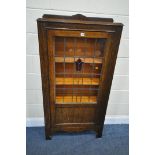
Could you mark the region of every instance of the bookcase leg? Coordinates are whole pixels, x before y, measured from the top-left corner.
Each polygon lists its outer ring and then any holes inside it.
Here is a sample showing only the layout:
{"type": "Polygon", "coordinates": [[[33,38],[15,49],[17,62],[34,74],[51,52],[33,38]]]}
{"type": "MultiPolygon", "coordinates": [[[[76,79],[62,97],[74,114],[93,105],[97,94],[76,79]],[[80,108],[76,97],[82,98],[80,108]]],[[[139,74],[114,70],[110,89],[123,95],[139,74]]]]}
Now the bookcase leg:
{"type": "Polygon", "coordinates": [[[47,128],[45,125],[45,139],[47,140],[51,140],[52,135],[50,131],[50,128],[47,128]]]}
{"type": "Polygon", "coordinates": [[[47,135],[46,136],[46,140],[51,140],[51,136],[47,135]]]}
{"type": "Polygon", "coordinates": [[[52,136],[50,132],[45,131],[45,136],[46,140],[51,140],[52,138],[52,136]]]}
{"type": "Polygon", "coordinates": [[[102,132],[97,132],[96,134],[96,138],[101,138],[102,136],[102,132]]]}
{"type": "Polygon", "coordinates": [[[102,136],[102,128],[99,128],[96,132],[96,138],[101,138],[102,136]]]}

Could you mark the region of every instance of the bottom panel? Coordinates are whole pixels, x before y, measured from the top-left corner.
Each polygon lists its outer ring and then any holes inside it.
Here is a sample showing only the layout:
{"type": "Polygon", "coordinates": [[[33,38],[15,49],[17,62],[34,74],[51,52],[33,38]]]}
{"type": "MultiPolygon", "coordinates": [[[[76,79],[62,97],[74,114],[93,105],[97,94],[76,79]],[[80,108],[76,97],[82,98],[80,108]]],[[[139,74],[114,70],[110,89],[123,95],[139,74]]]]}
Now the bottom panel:
{"type": "Polygon", "coordinates": [[[59,124],[60,126],[60,124],[69,123],[95,123],[95,115],[96,107],[74,107],[74,104],[73,107],[56,107],[55,116],[55,125],[59,124]]]}
{"type": "Polygon", "coordinates": [[[94,125],[96,124],[92,123],[77,123],[73,124],[66,123],[62,124],[57,124],[54,129],[55,132],[59,131],[72,132],[88,131],[90,130],[97,131],[98,131],[98,127],[94,125]]]}

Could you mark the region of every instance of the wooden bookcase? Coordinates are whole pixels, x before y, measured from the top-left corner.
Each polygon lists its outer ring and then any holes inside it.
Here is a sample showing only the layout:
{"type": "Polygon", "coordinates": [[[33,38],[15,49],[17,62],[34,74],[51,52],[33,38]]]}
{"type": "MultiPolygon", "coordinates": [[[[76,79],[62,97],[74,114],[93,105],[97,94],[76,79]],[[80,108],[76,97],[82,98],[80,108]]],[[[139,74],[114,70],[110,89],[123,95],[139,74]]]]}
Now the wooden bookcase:
{"type": "Polygon", "coordinates": [[[120,41],[123,24],[119,23],[114,23],[112,18],[99,18],[87,17],[79,14],[72,16],[45,15],[41,18],[37,19],[39,44],[40,57],[42,84],[45,125],[45,133],[46,139],[50,139],[53,134],[58,131],[75,132],[90,130],[94,130],[96,133],[96,137],[101,137],[104,123],[110,90],[120,41]]]}

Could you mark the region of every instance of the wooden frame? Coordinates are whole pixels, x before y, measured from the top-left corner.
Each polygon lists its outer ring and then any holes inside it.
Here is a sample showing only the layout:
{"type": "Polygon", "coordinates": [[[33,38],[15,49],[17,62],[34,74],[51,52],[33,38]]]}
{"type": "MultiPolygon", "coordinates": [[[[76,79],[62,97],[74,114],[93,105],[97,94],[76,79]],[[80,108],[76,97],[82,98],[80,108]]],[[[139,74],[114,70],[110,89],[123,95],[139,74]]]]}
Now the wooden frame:
{"type": "MultiPolygon", "coordinates": [[[[96,137],[101,137],[102,135],[103,126],[108,102],[111,85],[115,66],[121,34],[123,25],[120,23],[113,23],[113,20],[109,18],[98,18],[86,17],[82,15],[68,16],[47,15],[43,15],[43,18],[37,19],[38,27],[39,49],[40,55],[41,73],[42,79],[43,101],[44,108],[45,126],[45,133],[46,139],[50,139],[50,137],[54,132],[61,131],[74,132],[88,130],[94,130],[96,133],[96,137]],[[92,103],[88,104],[82,104],[78,103],[72,104],[56,104],[55,86],[56,80],[58,81],[55,77],[55,67],[54,46],[54,36],[76,37],[97,38],[102,38],[106,39],[104,51],[103,61],[104,67],[102,67],[101,75],[99,83],[100,83],[98,96],[96,100],[97,104],[92,103]]],[[[63,60],[57,57],[57,61],[61,62],[63,60]]],[[[74,60],[68,59],[71,63],[74,60]]],[[[61,80],[59,79],[59,84],[61,84],[61,80]]],[[[87,59],[88,62],[92,59],[87,59]]]]}

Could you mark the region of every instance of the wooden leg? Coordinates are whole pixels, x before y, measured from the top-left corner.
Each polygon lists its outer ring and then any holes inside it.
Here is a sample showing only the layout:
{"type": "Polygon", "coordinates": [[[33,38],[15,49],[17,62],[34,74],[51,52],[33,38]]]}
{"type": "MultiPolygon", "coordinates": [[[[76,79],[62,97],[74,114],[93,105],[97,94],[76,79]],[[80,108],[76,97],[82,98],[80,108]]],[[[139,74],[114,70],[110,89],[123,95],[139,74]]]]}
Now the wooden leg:
{"type": "Polygon", "coordinates": [[[45,136],[46,140],[51,140],[52,138],[51,139],[52,135],[48,132],[45,132],[45,136]]]}
{"type": "Polygon", "coordinates": [[[47,135],[46,136],[46,140],[51,140],[51,136],[47,135]]]}
{"type": "Polygon", "coordinates": [[[102,128],[100,129],[97,130],[99,131],[96,131],[96,138],[101,138],[102,136],[102,128]]]}
{"type": "Polygon", "coordinates": [[[102,137],[102,133],[98,132],[96,135],[96,138],[101,138],[102,137]]]}
{"type": "Polygon", "coordinates": [[[45,139],[47,140],[51,140],[52,134],[50,133],[50,129],[49,129],[45,127],[45,139]]]}

